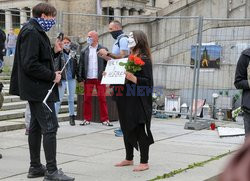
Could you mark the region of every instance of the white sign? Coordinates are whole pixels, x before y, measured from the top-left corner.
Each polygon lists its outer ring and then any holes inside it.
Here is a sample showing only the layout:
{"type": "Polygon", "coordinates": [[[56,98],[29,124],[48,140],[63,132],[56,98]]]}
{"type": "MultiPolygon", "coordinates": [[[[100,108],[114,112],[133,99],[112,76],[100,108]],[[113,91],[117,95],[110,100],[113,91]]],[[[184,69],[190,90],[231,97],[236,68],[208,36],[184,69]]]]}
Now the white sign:
{"type": "Polygon", "coordinates": [[[119,63],[121,62],[126,63],[128,60],[128,58],[124,58],[122,59],[112,59],[107,62],[107,65],[105,70],[105,74],[102,78],[101,84],[124,84],[125,82],[125,66],[120,66],[119,63]]]}

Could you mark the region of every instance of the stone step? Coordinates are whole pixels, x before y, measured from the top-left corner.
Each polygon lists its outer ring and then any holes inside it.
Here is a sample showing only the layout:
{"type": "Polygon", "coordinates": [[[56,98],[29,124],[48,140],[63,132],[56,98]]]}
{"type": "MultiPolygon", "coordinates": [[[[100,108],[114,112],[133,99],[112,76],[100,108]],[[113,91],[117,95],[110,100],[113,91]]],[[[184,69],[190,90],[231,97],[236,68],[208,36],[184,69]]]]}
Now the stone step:
{"type": "MultiPolygon", "coordinates": [[[[25,109],[15,109],[17,110],[12,110],[0,111],[0,121],[4,121],[13,119],[24,118],[25,109]]],[[[68,106],[66,105],[62,105],[60,111],[60,113],[68,113],[68,106]]],[[[75,108],[76,110],[76,106],[75,104],[75,108]]]]}
{"type": "MultiPolygon", "coordinates": [[[[9,95],[4,95],[4,104],[7,103],[14,102],[18,102],[23,101],[22,99],[21,101],[19,96],[9,95]]],[[[63,102],[66,102],[67,100],[67,96],[65,95],[63,99],[63,102]]],[[[76,94],[74,100],[77,101],[77,96],[76,94]]]]}
{"type": "MultiPolygon", "coordinates": [[[[26,107],[26,102],[28,101],[24,101],[20,100],[19,101],[9,102],[4,102],[3,107],[2,105],[1,111],[13,110],[20,109],[25,109],[26,107]]],[[[67,97],[64,97],[61,105],[67,105],[67,97]]],[[[75,105],[77,102],[77,97],[75,97],[75,105]]]]}
{"type": "MultiPolygon", "coordinates": [[[[23,118],[19,118],[17,119],[13,119],[6,121],[0,121],[0,132],[9,131],[20,129],[26,128],[25,127],[25,119],[23,118]]],[[[68,113],[63,113],[58,115],[58,121],[60,122],[64,121],[68,121],[69,117],[68,119],[68,113]]]]}
{"type": "Polygon", "coordinates": [[[4,103],[16,102],[20,102],[21,101],[19,97],[20,96],[9,95],[8,96],[4,96],[4,103]]]}
{"type": "Polygon", "coordinates": [[[0,77],[0,82],[1,82],[5,85],[3,86],[8,85],[10,84],[10,80],[8,79],[4,80],[6,79],[1,79],[0,77]]]}
{"type": "Polygon", "coordinates": [[[1,109],[1,111],[13,110],[20,109],[24,109],[26,106],[26,101],[17,101],[19,102],[14,102],[4,103],[1,109]]]}
{"type": "Polygon", "coordinates": [[[2,75],[2,72],[0,75],[0,80],[10,80],[11,76],[9,75],[2,75]]]}

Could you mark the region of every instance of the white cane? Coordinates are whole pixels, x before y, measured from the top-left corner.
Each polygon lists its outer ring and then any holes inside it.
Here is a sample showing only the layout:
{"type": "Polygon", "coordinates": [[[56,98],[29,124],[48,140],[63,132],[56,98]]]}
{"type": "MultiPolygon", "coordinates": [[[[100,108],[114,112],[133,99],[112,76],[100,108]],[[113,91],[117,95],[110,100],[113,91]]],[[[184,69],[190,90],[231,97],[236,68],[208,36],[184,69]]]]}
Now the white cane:
{"type": "MultiPolygon", "coordinates": [[[[52,112],[51,108],[47,105],[47,102],[46,102],[48,98],[52,92],[53,89],[56,84],[56,82],[52,85],[51,89],[48,90],[48,92],[43,101],[43,104],[52,112]]],[[[71,58],[75,57],[76,53],[75,51],[70,51],[69,57],[61,70],[62,73],[63,71],[70,60],[71,58]]]]}

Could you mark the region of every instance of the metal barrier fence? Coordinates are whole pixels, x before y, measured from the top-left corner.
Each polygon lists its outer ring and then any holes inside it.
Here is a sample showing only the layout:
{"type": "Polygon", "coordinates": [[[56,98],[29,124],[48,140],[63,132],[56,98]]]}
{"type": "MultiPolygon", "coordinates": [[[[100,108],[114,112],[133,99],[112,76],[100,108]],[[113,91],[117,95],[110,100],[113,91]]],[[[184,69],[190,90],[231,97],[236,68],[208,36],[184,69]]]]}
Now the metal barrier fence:
{"type": "MultiPolygon", "coordinates": [[[[201,106],[205,103],[210,107],[212,118],[216,118],[216,113],[219,109],[223,110],[226,118],[230,119],[231,116],[230,111],[240,105],[240,92],[236,90],[233,84],[236,64],[241,52],[250,45],[250,23],[249,19],[220,19],[197,17],[168,17],[128,16],[119,16],[97,15],[77,13],[58,12],[57,25],[49,34],[51,39],[55,38],[57,33],[61,31],[79,43],[82,47],[86,45],[86,41],[87,33],[92,30],[96,30],[99,34],[99,43],[111,50],[114,41],[108,31],[108,23],[114,19],[118,20],[122,23],[124,32],[127,34],[131,31],[136,30],[141,30],[147,34],[153,57],[153,61],[154,83],[155,87],[162,87],[162,93],[157,104],[165,104],[165,110],[159,110],[173,115],[177,114],[188,115],[190,119],[190,123],[197,122],[197,118],[201,117],[201,106]],[[189,108],[189,112],[183,108],[179,108],[185,103],[189,108]]],[[[204,111],[203,117],[210,119],[204,111]]]]}

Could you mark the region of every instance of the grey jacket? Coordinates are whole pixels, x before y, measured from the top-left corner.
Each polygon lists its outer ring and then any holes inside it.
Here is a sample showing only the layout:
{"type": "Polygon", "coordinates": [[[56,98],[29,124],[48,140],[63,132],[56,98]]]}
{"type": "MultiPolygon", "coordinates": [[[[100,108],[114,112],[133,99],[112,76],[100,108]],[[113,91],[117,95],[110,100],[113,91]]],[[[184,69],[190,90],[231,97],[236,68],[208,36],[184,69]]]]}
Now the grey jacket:
{"type": "MultiPolygon", "coordinates": [[[[78,70],[78,79],[77,77],[78,82],[81,82],[87,79],[88,68],[89,60],[89,46],[86,47],[82,49],[84,50],[81,51],[79,63],[78,70]]],[[[102,74],[105,69],[106,65],[107,65],[107,61],[102,58],[98,56],[98,80],[101,80],[102,78],[102,74]]],[[[101,49],[106,49],[106,50],[108,49],[104,47],[98,43],[97,52],[101,49]]]]}

